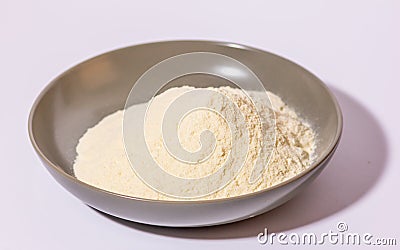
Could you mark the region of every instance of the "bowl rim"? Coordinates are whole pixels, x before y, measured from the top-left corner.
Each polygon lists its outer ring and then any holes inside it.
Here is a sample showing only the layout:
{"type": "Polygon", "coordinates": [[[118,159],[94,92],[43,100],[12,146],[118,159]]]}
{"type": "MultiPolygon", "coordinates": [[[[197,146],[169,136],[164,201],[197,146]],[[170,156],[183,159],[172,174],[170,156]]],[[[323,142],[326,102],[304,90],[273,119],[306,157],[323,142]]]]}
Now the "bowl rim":
{"type": "Polygon", "coordinates": [[[270,52],[250,46],[232,42],[208,40],[165,40],[146,43],[140,43],[111,50],[89,58],[71,66],[51,80],[35,99],[30,111],[28,121],[28,130],[29,138],[34,149],[40,158],[50,167],[63,177],[76,184],[84,187],[96,192],[125,199],[144,202],[178,204],[192,204],[215,203],[231,201],[254,197],[266,192],[271,191],[295,181],[307,174],[318,167],[328,159],[337,147],[341,137],[343,129],[343,115],[337,99],[324,82],[311,72],[302,66],[290,60],[270,52]],[[323,153],[319,160],[312,163],[310,167],[298,174],[280,183],[270,187],[254,192],[231,197],[205,200],[192,200],[188,199],[176,200],[158,200],[132,196],[109,191],[92,185],[80,180],[76,177],[67,173],[60,167],[47,158],[40,148],[36,141],[33,129],[33,117],[35,116],[38,105],[46,94],[57,84],[59,79],[66,75],[80,66],[107,54],[118,52],[129,48],[149,45],[166,44],[169,43],[202,43],[210,45],[215,45],[227,47],[232,47],[248,51],[253,51],[259,53],[266,53],[270,55],[284,60],[288,63],[292,64],[298,68],[303,73],[313,77],[323,88],[326,91],[334,105],[338,122],[333,141],[323,153]]]}

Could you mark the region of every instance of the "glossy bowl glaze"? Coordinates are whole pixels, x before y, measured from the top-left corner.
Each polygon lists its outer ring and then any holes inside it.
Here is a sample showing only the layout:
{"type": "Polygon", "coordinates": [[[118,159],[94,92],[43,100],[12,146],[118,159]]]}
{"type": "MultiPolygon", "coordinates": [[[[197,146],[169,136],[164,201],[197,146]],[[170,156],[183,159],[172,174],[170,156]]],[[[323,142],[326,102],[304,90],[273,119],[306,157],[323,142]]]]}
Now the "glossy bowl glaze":
{"type": "MultiPolygon", "coordinates": [[[[124,219],[147,224],[180,227],[190,227],[222,224],[249,218],[272,209],[286,202],[313,180],[327,165],[335,151],[342,133],[342,116],[338,103],[323,82],[311,73],[293,62],[273,54],[246,46],[224,42],[202,41],[168,41],[133,46],[109,52],[85,61],[66,71],[51,82],[38,97],[32,108],[29,119],[29,135],[33,146],[44,165],[56,180],[70,192],[85,203],[101,211],[124,219]],[[184,53],[199,52],[213,52],[229,56],[244,64],[254,72],[263,83],[266,89],[282,97],[282,99],[311,124],[317,133],[316,159],[311,167],[302,173],[274,187],[250,194],[231,198],[203,201],[157,201],[122,195],[106,191],[87,184],[74,177],[72,165],[76,155],[75,148],[79,139],[87,129],[93,126],[107,115],[124,108],[128,94],[136,80],[148,69],[159,62],[170,57],[184,53]]],[[[143,90],[142,96],[149,95],[143,90]]]]}

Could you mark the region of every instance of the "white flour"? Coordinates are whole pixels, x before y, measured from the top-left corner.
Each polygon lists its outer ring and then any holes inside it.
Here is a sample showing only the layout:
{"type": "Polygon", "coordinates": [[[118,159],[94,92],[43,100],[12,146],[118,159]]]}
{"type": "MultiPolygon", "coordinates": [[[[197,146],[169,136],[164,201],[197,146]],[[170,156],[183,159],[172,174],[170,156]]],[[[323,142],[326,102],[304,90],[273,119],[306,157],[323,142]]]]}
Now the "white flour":
{"type": "MultiPolygon", "coordinates": [[[[236,104],[245,118],[249,137],[249,146],[240,150],[247,150],[247,156],[242,169],[235,179],[222,189],[212,194],[196,199],[213,199],[231,197],[258,191],[275,185],[298,174],[308,168],[312,162],[315,143],[315,134],[308,124],[301,120],[294,111],[287,106],[278,96],[268,92],[272,105],[272,110],[260,94],[256,92],[249,92],[251,97],[262,117],[270,117],[275,111],[276,123],[276,141],[271,160],[260,178],[254,183],[250,184],[249,179],[258,156],[262,135],[257,113],[249,98],[242,91],[228,87],[214,89],[224,94],[236,104]]],[[[117,193],[143,198],[168,200],[175,199],[156,192],[141,181],[133,170],[124,151],[123,136],[123,123],[124,111],[118,111],[106,117],[95,126],[87,131],[79,141],[77,148],[77,157],[74,164],[74,173],[77,178],[94,186],[117,193]]],[[[182,147],[188,151],[193,152],[200,148],[199,137],[201,132],[207,129],[213,133],[216,139],[216,145],[212,155],[206,160],[195,165],[177,161],[165,148],[162,139],[161,127],[162,115],[170,103],[179,95],[194,88],[190,87],[171,88],[153,100],[153,109],[148,110],[148,119],[145,125],[146,141],[154,160],[162,166],[164,170],[173,175],[186,178],[197,178],[207,176],[218,170],[226,160],[231,148],[232,137],[241,135],[231,134],[226,122],[220,115],[202,110],[190,113],[182,120],[178,130],[178,135],[182,147]]],[[[224,115],[230,115],[223,112],[225,105],[219,98],[211,99],[212,106],[219,110],[224,115]]],[[[124,112],[137,112],[146,108],[146,104],[139,104],[131,107],[124,112]]],[[[133,156],[132,165],[140,161],[140,156],[133,156]]],[[[270,134],[272,126],[264,130],[270,134]]],[[[275,139],[269,135],[268,140],[275,139]]]]}

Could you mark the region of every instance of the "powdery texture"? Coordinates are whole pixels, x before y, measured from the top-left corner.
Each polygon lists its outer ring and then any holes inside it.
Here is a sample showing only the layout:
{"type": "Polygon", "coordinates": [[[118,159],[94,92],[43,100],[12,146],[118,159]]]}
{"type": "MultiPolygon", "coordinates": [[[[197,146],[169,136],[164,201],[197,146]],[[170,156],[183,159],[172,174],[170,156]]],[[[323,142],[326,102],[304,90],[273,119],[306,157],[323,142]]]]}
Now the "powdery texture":
{"type": "MultiPolygon", "coordinates": [[[[315,146],[315,133],[304,121],[277,96],[268,92],[273,108],[262,93],[249,91],[250,99],[241,90],[228,87],[209,88],[225,95],[235,103],[245,118],[246,124],[237,125],[239,130],[247,129],[249,138],[249,147],[238,148],[248,153],[242,168],[232,182],[216,192],[196,199],[214,199],[231,197],[250,193],[274,186],[302,172],[311,165],[315,146]],[[261,143],[265,139],[272,140],[276,139],[271,157],[265,156],[262,160],[267,166],[261,177],[255,183],[249,183],[249,179],[259,154],[261,143]],[[259,123],[260,116],[268,120],[275,117],[276,125],[266,124],[263,129],[259,123]],[[263,138],[262,129],[268,135],[263,138]]],[[[177,97],[195,88],[186,86],[168,90],[153,99],[152,107],[148,112],[145,128],[146,141],[153,158],[164,170],[173,175],[185,178],[198,178],[210,175],[218,170],[225,162],[232,149],[232,137],[241,137],[241,133],[231,134],[228,125],[222,116],[232,115],[225,111],[225,105],[217,95],[206,102],[222,115],[202,110],[190,113],[181,122],[178,129],[179,140],[183,148],[192,152],[201,148],[199,141],[200,133],[206,129],[214,134],[216,141],[216,147],[211,156],[206,160],[194,165],[178,161],[168,153],[163,144],[161,128],[162,116],[167,108],[177,97]]],[[[139,104],[131,107],[124,111],[118,111],[106,117],[82,136],[77,147],[77,157],[74,164],[74,173],[77,178],[87,183],[102,189],[126,195],[150,199],[171,200],[177,199],[158,193],[146,185],[135,173],[125,153],[123,141],[123,124],[124,112],[132,112],[131,116],[146,108],[146,104],[139,104]]],[[[146,164],[141,162],[140,155],[131,154],[130,157],[132,164],[146,164]]]]}

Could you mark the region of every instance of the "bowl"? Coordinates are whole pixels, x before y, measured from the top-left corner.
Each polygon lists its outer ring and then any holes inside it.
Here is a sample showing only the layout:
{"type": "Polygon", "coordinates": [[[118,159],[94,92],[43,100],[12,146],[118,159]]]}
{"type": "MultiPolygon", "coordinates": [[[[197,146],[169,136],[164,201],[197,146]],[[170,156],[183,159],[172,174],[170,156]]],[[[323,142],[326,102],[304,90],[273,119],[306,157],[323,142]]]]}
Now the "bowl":
{"type": "MultiPolygon", "coordinates": [[[[29,136],[35,150],[43,164],[55,179],[66,189],[89,206],[108,214],[131,221],[153,225],[177,227],[188,227],[207,226],[228,223],[249,218],[270,210],[289,200],[319,175],[329,162],[339,142],[342,130],[342,115],[336,99],[323,82],[311,73],[295,63],[276,55],[254,48],[233,43],[209,41],[166,41],[133,46],[112,51],[82,62],[63,73],[52,81],[40,94],[32,107],[29,119],[29,136]],[[134,83],[149,68],[167,58],[189,52],[211,52],[225,55],[237,60],[245,65],[255,73],[267,89],[278,95],[314,128],[317,135],[316,157],[313,163],[307,170],[288,180],[270,188],[246,195],[216,200],[192,201],[160,201],[122,195],[97,188],[78,180],[73,173],[73,163],[76,156],[75,149],[79,139],[88,128],[92,127],[107,115],[124,108],[125,102],[134,83]]],[[[149,95],[144,88],[140,94],[144,96],[149,95]]]]}

